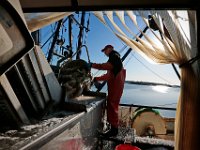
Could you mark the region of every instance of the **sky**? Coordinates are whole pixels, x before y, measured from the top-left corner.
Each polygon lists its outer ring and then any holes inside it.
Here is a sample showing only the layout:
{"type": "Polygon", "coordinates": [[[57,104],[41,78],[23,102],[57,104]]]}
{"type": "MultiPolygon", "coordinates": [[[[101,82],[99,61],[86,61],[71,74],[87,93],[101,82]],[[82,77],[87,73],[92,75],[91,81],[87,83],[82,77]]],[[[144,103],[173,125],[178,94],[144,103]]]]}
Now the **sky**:
{"type": "MultiPolygon", "coordinates": [[[[171,64],[153,64],[149,62],[136,52],[133,50],[128,56],[123,63],[126,70],[126,80],[133,81],[144,81],[160,83],[165,83],[175,85],[180,85],[180,81],[175,72],[171,64]]],[[[86,45],[89,52],[90,61],[94,63],[102,63],[107,62],[108,58],[105,54],[100,51],[105,45],[109,44],[113,45],[115,50],[119,52],[122,57],[129,48],[129,47],[115,36],[113,32],[109,29],[95,17],[92,13],[86,13],[86,23],[89,17],[89,32],[85,33],[83,39],[83,44],[86,45]]],[[[42,29],[41,36],[41,46],[47,40],[54,30],[54,26],[50,25],[42,29]]],[[[78,39],[79,27],[75,22],[72,28],[74,45],[72,50],[74,51],[76,50],[76,46],[78,39]]],[[[60,33],[63,33],[59,36],[66,39],[64,45],[68,45],[68,33],[67,22],[64,27],[60,33]]],[[[82,50],[81,59],[88,61],[86,53],[86,48],[84,47],[80,50],[82,50]]],[[[104,71],[100,71],[92,69],[93,76],[98,76],[106,72],[104,71]]],[[[42,48],[45,54],[46,54],[50,46],[50,42],[42,48]]],[[[81,20],[81,15],[76,14],[75,16],[77,20],[81,20]]],[[[53,57],[52,64],[56,61],[58,57],[53,57]]],[[[55,47],[55,50],[59,50],[59,48],[55,47]]],[[[145,26],[141,24],[142,28],[145,26]]],[[[134,31],[134,27],[129,27],[133,29],[134,31]]],[[[178,66],[175,67],[180,71],[179,70],[178,66]]],[[[147,29],[147,35],[149,32],[147,29]]]]}

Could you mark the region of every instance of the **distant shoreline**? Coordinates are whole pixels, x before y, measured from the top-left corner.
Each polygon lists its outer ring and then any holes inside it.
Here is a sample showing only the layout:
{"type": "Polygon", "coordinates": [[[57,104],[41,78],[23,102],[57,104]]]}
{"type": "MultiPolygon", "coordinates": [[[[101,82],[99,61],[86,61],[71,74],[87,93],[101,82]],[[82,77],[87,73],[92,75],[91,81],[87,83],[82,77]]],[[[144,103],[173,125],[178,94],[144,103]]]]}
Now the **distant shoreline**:
{"type": "Polygon", "coordinates": [[[146,85],[161,85],[171,87],[176,87],[180,88],[180,86],[178,85],[173,85],[162,83],[149,82],[145,81],[125,81],[125,83],[132,84],[146,85]]]}

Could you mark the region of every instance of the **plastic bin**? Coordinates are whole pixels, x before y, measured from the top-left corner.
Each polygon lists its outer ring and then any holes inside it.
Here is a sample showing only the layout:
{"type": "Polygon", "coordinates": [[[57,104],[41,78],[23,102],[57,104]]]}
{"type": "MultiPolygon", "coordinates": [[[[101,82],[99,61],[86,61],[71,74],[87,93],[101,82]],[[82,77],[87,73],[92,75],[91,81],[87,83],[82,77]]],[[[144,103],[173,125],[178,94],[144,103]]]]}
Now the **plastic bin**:
{"type": "Polygon", "coordinates": [[[141,149],[135,146],[133,146],[129,144],[119,144],[121,145],[117,145],[115,148],[115,150],[141,150],[141,149]]]}

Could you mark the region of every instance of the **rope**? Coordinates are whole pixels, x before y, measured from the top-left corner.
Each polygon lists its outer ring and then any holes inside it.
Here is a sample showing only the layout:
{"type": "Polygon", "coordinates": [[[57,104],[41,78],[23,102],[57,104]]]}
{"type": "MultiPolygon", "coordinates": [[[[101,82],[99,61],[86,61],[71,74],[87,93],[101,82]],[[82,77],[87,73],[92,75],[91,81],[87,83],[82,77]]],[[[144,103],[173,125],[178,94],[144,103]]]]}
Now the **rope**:
{"type": "Polygon", "coordinates": [[[200,55],[198,55],[185,62],[179,65],[180,68],[191,65],[192,64],[199,59],[200,59],[200,55]]]}

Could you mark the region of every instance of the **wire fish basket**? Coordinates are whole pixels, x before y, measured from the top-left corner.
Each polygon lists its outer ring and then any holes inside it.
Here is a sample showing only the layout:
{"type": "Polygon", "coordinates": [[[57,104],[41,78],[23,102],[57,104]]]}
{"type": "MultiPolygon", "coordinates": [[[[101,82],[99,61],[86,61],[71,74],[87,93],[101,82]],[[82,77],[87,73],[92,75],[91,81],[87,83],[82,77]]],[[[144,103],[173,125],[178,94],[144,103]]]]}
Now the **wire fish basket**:
{"type": "Polygon", "coordinates": [[[85,60],[79,59],[77,60],[71,60],[64,63],[63,64],[60,69],[58,77],[58,79],[65,92],[66,96],[69,98],[74,98],[81,95],[84,90],[88,91],[90,89],[92,77],[91,78],[90,67],[89,69],[87,63],[85,60]]]}

